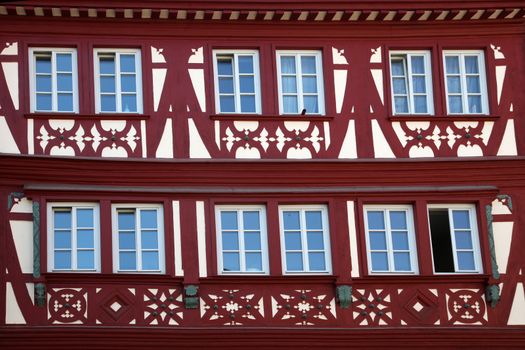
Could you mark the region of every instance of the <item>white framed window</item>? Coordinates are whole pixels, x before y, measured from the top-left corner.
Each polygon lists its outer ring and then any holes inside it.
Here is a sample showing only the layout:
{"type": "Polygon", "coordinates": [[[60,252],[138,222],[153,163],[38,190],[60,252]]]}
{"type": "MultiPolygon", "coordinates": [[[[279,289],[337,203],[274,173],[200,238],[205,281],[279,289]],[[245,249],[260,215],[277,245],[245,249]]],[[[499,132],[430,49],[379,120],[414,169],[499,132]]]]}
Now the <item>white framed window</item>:
{"type": "Polygon", "coordinates": [[[232,206],[234,205],[220,205],[215,208],[216,219],[218,270],[219,274],[268,274],[269,270],[268,263],[268,252],[266,226],[266,215],[264,206],[252,205],[232,206]]]}
{"type": "Polygon", "coordinates": [[[417,257],[417,252],[415,239],[412,207],[408,205],[366,205],[364,208],[364,214],[366,237],[368,267],[370,274],[403,273],[418,274],[417,257]]]}
{"type": "Polygon", "coordinates": [[[484,55],[483,51],[476,50],[462,51],[448,51],[443,51],[443,60],[445,76],[446,96],[446,101],[448,114],[488,114],[488,103],[484,55]]]}
{"type": "Polygon", "coordinates": [[[397,115],[402,114],[422,114],[426,115],[433,114],[432,74],[430,60],[430,51],[391,51],[390,56],[391,88],[393,113],[397,115]]]}
{"type": "Polygon", "coordinates": [[[164,232],[163,209],[161,205],[151,204],[120,204],[112,206],[113,246],[113,262],[114,272],[138,272],[161,273],[165,272],[164,243],[164,232]]]}
{"type": "Polygon", "coordinates": [[[77,53],[76,49],[70,48],[29,48],[30,104],[30,108],[31,112],[65,112],[78,113],[78,84],[77,61],[77,53]]]}
{"type": "Polygon", "coordinates": [[[314,205],[300,206],[302,205],[289,205],[284,206],[279,206],[280,218],[280,230],[282,253],[283,274],[304,273],[331,273],[330,238],[327,210],[326,206],[314,205]]]}
{"type": "Polygon", "coordinates": [[[322,55],[321,51],[298,51],[280,50],[276,52],[277,58],[279,109],[281,114],[302,114],[304,110],[305,114],[323,115],[325,113],[324,106],[324,94],[322,60],[322,55]]]}
{"type": "Polygon", "coordinates": [[[434,273],[482,273],[480,247],[475,206],[468,204],[433,204],[428,206],[429,225],[431,237],[434,269],[434,273]]]}
{"type": "Polygon", "coordinates": [[[47,243],[48,256],[47,263],[49,272],[100,272],[100,239],[99,208],[97,203],[47,203],[47,243]]]}
{"type": "Polygon", "coordinates": [[[140,49],[95,49],[94,53],[96,109],[96,113],[143,113],[142,98],[141,54],[140,49]]]}
{"type": "Polygon", "coordinates": [[[214,50],[213,53],[215,96],[216,111],[219,113],[236,113],[257,114],[261,114],[261,101],[258,50],[214,50]]]}

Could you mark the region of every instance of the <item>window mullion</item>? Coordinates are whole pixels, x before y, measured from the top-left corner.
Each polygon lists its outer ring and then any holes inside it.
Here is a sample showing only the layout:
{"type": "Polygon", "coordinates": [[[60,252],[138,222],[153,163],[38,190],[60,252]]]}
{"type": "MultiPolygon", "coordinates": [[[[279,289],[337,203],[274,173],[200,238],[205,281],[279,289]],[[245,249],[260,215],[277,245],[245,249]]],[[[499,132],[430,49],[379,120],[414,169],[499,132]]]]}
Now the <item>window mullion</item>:
{"type": "Polygon", "coordinates": [[[299,54],[295,55],[296,59],[295,61],[296,65],[296,74],[297,94],[298,98],[297,100],[298,106],[297,110],[298,114],[301,114],[303,109],[305,108],[304,105],[304,94],[302,82],[302,75],[301,56],[302,55],[299,54]]]}
{"type": "Polygon", "coordinates": [[[78,261],[77,256],[78,252],[77,241],[77,209],[76,207],[72,207],[72,213],[71,211],[72,216],[71,221],[71,256],[72,260],[71,263],[71,267],[74,271],[75,270],[77,269],[78,261]]]}
{"type": "Polygon", "coordinates": [[[120,53],[116,52],[114,58],[115,56],[115,90],[116,108],[116,112],[122,112],[122,105],[121,100],[122,96],[121,89],[121,79],[120,58],[120,53]]]}
{"type": "Polygon", "coordinates": [[[407,62],[406,70],[407,68],[406,75],[406,84],[409,103],[409,113],[411,114],[415,113],[415,103],[414,101],[415,99],[413,91],[412,68],[411,62],[412,58],[412,55],[408,54],[407,55],[406,64],[407,62]]]}
{"type": "Polygon", "coordinates": [[[51,110],[54,111],[58,111],[58,92],[57,94],[58,89],[56,64],[57,64],[56,57],[56,52],[52,50],[51,57],[51,76],[52,86],[51,90],[52,98],[52,103],[51,110]]]}
{"type": "Polygon", "coordinates": [[[386,237],[387,251],[388,261],[389,265],[388,267],[388,271],[391,272],[395,271],[394,264],[394,256],[392,240],[392,235],[390,219],[390,210],[384,210],[386,237]]]}
{"type": "Polygon", "coordinates": [[[141,213],[141,209],[137,208],[135,212],[135,229],[136,251],[136,255],[137,271],[142,271],[142,253],[141,234],[140,219],[141,213]]]}
{"type": "Polygon", "coordinates": [[[245,256],[244,235],[244,226],[243,213],[242,209],[237,211],[238,231],[239,255],[240,261],[240,271],[242,272],[246,272],[245,256]]]}
{"type": "Polygon", "coordinates": [[[308,256],[307,235],[306,224],[305,215],[305,211],[306,210],[303,209],[299,210],[300,216],[300,221],[301,239],[303,258],[303,272],[309,272],[309,260],[308,256]]]}
{"type": "Polygon", "coordinates": [[[234,54],[233,57],[232,72],[233,78],[234,92],[233,90],[234,95],[235,111],[237,113],[241,113],[240,90],[240,72],[238,64],[239,66],[238,54],[234,54]]]}
{"type": "Polygon", "coordinates": [[[461,86],[462,103],[463,107],[463,114],[469,114],[470,112],[468,101],[468,94],[466,82],[466,75],[465,58],[464,54],[460,54],[459,57],[460,80],[461,86]]]}

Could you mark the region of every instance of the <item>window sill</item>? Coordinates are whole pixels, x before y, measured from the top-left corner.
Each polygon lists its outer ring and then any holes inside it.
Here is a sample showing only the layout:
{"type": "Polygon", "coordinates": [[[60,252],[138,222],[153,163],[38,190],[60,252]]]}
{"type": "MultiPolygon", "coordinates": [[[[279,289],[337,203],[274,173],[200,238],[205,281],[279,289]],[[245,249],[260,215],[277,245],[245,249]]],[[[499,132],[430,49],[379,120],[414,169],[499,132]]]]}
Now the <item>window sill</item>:
{"type": "Polygon", "coordinates": [[[182,277],[175,277],[164,274],[152,273],[102,273],[95,272],[91,273],[79,272],[49,272],[41,274],[47,283],[93,283],[97,284],[106,283],[124,283],[147,284],[152,283],[165,284],[182,283],[183,279],[182,277]]]}
{"type": "Polygon", "coordinates": [[[77,119],[100,120],[125,120],[132,119],[145,120],[151,117],[148,115],[132,113],[91,114],[68,113],[54,112],[50,112],[48,113],[32,113],[24,114],[24,117],[28,119],[45,119],[43,120],[52,119],[77,119]]]}
{"type": "Polygon", "coordinates": [[[308,275],[304,274],[302,275],[283,275],[279,276],[263,275],[256,276],[252,275],[227,275],[213,276],[205,278],[201,278],[199,282],[214,284],[237,284],[256,283],[266,284],[270,283],[277,284],[286,284],[309,283],[335,283],[337,276],[333,275],[308,275]]]}
{"type": "Polygon", "coordinates": [[[334,116],[318,115],[271,115],[249,114],[214,114],[210,115],[210,119],[215,120],[223,120],[246,121],[309,121],[330,121],[334,119],[334,116]]]}
{"type": "Polygon", "coordinates": [[[490,276],[486,274],[459,274],[449,273],[451,274],[429,275],[402,275],[398,274],[386,275],[369,275],[359,278],[354,278],[352,281],[356,283],[373,284],[379,283],[384,284],[435,284],[466,283],[477,283],[484,284],[489,280],[490,276]]]}
{"type": "Polygon", "coordinates": [[[410,121],[452,121],[456,122],[469,121],[496,121],[501,117],[493,115],[479,115],[444,115],[440,116],[436,115],[397,115],[389,116],[389,120],[393,122],[410,121]]]}

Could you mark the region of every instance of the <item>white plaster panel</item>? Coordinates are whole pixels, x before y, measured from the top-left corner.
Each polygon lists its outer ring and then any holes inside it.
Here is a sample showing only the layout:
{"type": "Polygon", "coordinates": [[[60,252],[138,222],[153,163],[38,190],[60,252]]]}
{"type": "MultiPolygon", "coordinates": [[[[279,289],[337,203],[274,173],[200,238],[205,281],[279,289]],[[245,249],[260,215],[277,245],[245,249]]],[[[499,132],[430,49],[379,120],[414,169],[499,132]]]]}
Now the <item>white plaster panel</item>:
{"type": "Polygon", "coordinates": [[[219,150],[221,149],[220,134],[220,122],[219,120],[215,120],[214,123],[215,141],[217,146],[219,150]]]}
{"type": "Polygon", "coordinates": [[[26,321],[21,311],[18,303],[11,283],[7,281],[6,286],[6,311],[5,320],[6,324],[26,324],[26,321]]]}
{"type": "Polygon", "coordinates": [[[173,137],[172,122],[172,118],[167,118],[166,121],[163,133],[156,152],[156,158],[173,158],[173,137]]]}
{"type": "Polygon", "coordinates": [[[152,46],[151,49],[152,63],[166,63],[166,61],[163,54],[163,48],[156,48],[152,46]]]}
{"type": "Polygon", "coordinates": [[[382,69],[371,69],[372,78],[373,78],[376,89],[381,100],[381,102],[384,106],[384,97],[383,78],[383,74],[382,69]]]}
{"type": "Polygon", "coordinates": [[[347,70],[336,69],[334,72],[334,83],[336,103],[336,112],[341,114],[342,107],[344,100],[347,82],[347,70]]]}
{"type": "Polygon", "coordinates": [[[496,199],[491,203],[492,207],[492,214],[495,215],[501,215],[512,214],[512,213],[509,208],[505,205],[504,205],[502,201],[498,199],[496,199]]]}
{"type": "Polygon", "coordinates": [[[75,150],[70,146],[64,146],[63,144],[60,146],[55,146],[50,149],[50,155],[65,156],[74,156],[75,154],[75,150]]]}
{"type": "Polygon", "coordinates": [[[189,118],[188,121],[189,134],[190,138],[190,143],[189,148],[190,158],[211,158],[211,157],[206,147],[192,118],[189,118]]]}
{"type": "Polygon", "coordinates": [[[351,272],[351,277],[360,277],[359,262],[358,252],[357,233],[355,218],[354,201],[347,201],[347,209],[348,225],[349,233],[350,251],[352,267],[351,272]]]}
{"type": "Polygon", "coordinates": [[[206,246],[205,221],[204,201],[196,201],[196,212],[198,247],[199,269],[199,277],[207,277],[207,269],[206,246]]]}
{"type": "Polygon", "coordinates": [[[485,122],[482,129],[480,137],[485,145],[488,145],[488,142],[490,138],[493,129],[494,123],[495,122],[485,122]]]}
{"type": "Polygon", "coordinates": [[[181,237],[180,214],[180,205],[179,201],[172,201],[173,213],[174,242],[175,271],[175,276],[183,276],[184,274],[182,263],[182,248],[181,237]]]}
{"type": "MultiPolygon", "coordinates": [[[[120,121],[116,120],[104,120],[100,122],[101,126],[105,131],[116,132],[116,131],[120,132],[124,129],[126,125],[126,121],[124,120],[120,121]]],[[[72,123],[71,128],[73,127],[74,121],[73,119],[73,125],[72,123]]],[[[51,121],[50,119],[50,125],[52,125],[51,121]]],[[[66,124],[61,124],[64,125],[66,124]]]]}
{"type": "Polygon", "coordinates": [[[6,43],[6,44],[5,48],[1,51],[0,55],[17,55],[18,53],[18,43],[16,42],[12,42],[14,43],[6,43]]]}
{"type": "Polygon", "coordinates": [[[258,149],[256,148],[252,148],[248,147],[241,147],[236,150],[235,157],[239,159],[260,159],[260,153],[258,149]]]}
{"type": "Polygon", "coordinates": [[[140,122],[141,132],[141,140],[142,152],[142,156],[143,158],[147,158],[147,143],[146,136],[147,138],[146,127],[146,122],[145,120],[141,120],[140,122]]]}
{"type": "Polygon", "coordinates": [[[478,145],[473,145],[469,144],[471,145],[460,145],[458,148],[457,153],[458,157],[466,157],[483,156],[483,152],[480,146],[478,145]]]}
{"type": "Polygon", "coordinates": [[[234,121],[233,123],[235,127],[238,131],[254,131],[258,128],[259,124],[259,122],[255,121],[234,121]]]}
{"type": "Polygon", "coordinates": [[[370,58],[370,63],[381,63],[382,61],[382,50],[380,46],[379,47],[375,49],[371,49],[372,54],[370,58]]]}
{"type": "Polygon", "coordinates": [[[29,213],[31,214],[33,212],[32,207],[32,201],[24,197],[14,203],[14,204],[10,211],[12,213],[29,213]]]}
{"type": "Polygon", "coordinates": [[[331,141],[330,130],[330,123],[328,122],[323,122],[324,133],[325,141],[325,149],[328,149],[330,145],[331,141]]]}
{"type": "Polygon", "coordinates": [[[198,47],[200,48],[192,49],[192,55],[189,57],[188,62],[188,63],[193,64],[200,64],[204,63],[203,47],[198,47]]]}
{"type": "Polygon", "coordinates": [[[20,154],[20,151],[17,145],[5,118],[4,116],[0,116],[0,153],[7,153],[20,154]]]}
{"type": "Polygon", "coordinates": [[[113,143],[112,147],[107,147],[102,150],[101,155],[103,157],[104,157],[127,158],[128,156],[126,149],[123,147],[118,147],[114,144],[113,143]]]}
{"type": "Polygon", "coordinates": [[[371,120],[372,130],[373,135],[374,155],[375,158],[396,158],[382,131],[380,126],[376,119],[371,120]]]}
{"type": "Polygon", "coordinates": [[[357,158],[356,138],[355,131],[355,121],[350,119],[347,129],[345,137],[342,144],[340,152],[338,158],[341,159],[353,159],[357,158]]]}
{"type": "Polygon", "coordinates": [[[506,273],[509,256],[512,237],[513,228],[514,222],[493,222],[493,231],[495,248],[496,256],[498,267],[500,273],[506,273]]]}
{"type": "Polygon", "coordinates": [[[308,159],[312,158],[311,151],[307,148],[290,148],[287,152],[287,158],[290,159],[308,159]]]}
{"type": "Polygon", "coordinates": [[[434,153],[431,147],[427,146],[420,146],[422,147],[416,146],[412,146],[409,151],[409,157],[412,158],[423,158],[434,157],[434,153]]]}
{"type": "Polygon", "coordinates": [[[204,73],[204,69],[188,69],[193,88],[198,101],[202,112],[206,112],[206,101],[205,90],[204,73]]]}
{"type": "Polygon", "coordinates": [[[393,129],[397,136],[399,140],[403,147],[405,147],[407,144],[408,139],[404,131],[401,126],[400,122],[393,122],[392,125],[393,129]]]}
{"type": "Polygon", "coordinates": [[[498,47],[493,44],[490,45],[490,46],[493,51],[495,60],[496,59],[504,59],[505,57],[503,53],[501,51],[501,47],[498,46],[498,47]]]}
{"type": "Polygon", "coordinates": [[[17,110],[19,109],[19,95],[18,66],[18,62],[1,62],[4,75],[6,82],[14,108],[17,110]]]}
{"type": "Polygon", "coordinates": [[[500,104],[502,92],[502,90],[504,82],[506,70],[506,66],[496,66],[496,80],[497,90],[498,104],[500,104]]]}
{"type": "Polygon", "coordinates": [[[154,68],[152,69],[153,81],[153,88],[154,106],[154,110],[158,112],[158,108],[162,94],[167,72],[167,68],[154,68]]]}
{"type": "Polygon", "coordinates": [[[498,156],[513,156],[517,155],[516,139],[515,137],[514,120],[510,118],[507,123],[505,131],[499,149],[497,153],[498,156]]]}
{"type": "Polygon", "coordinates": [[[33,305],[35,304],[34,297],[34,283],[26,283],[26,286],[28,293],[33,305]]]}
{"type": "Polygon", "coordinates": [[[523,283],[519,282],[517,284],[515,293],[513,301],[509,318],[507,324],[510,325],[525,325],[525,294],[524,290],[523,283]]]}
{"type": "Polygon", "coordinates": [[[334,47],[332,47],[332,55],[333,63],[336,64],[348,64],[348,62],[345,56],[344,55],[344,49],[342,49],[340,50],[334,47]]]}
{"type": "Polygon", "coordinates": [[[20,267],[21,267],[22,273],[33,273],[33,221],[28,221],[10,220],[10,226],[13,238],[20,267]]]}
{"type": "Polygon", "coordinates": [[[289,131],[291,131],[295,130],[296,132],[297,133],[301,131],[302,132],[306,131],[310,125],[310,122],[306,121],[285,121],[284,124],[285,128],[289,131]]]}
{"type": "Polygon", "coordinates": [[[34,154],[34,120],[32,119],[28,119],[27,123],[27,132],[28,150],[28,154],[34,154]]]}

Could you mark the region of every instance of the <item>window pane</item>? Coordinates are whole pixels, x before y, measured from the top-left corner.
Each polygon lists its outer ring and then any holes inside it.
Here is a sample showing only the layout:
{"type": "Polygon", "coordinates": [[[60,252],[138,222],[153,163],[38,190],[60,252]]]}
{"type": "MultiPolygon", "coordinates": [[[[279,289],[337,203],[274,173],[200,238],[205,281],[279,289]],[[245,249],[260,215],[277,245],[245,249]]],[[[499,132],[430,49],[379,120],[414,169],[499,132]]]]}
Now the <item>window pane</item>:
{"type": "Polygon", "coordinates": [[[303,89],[303,93],[317,93],[317,81],[316,77],[312,77],[308,76],[309,77],[303,77],[302,79],[303,89]]]}
{"type": "Polygon", "coordinates": [[[239,248],[238,237],[238,233],[236,232],[223,232],[222,235],[222,249],[225,250],[238,250],[239,248]]]}
{"type": "Polygon", "coordinates": [[[71,74],[59,73],[61,74],[57,74],[57,90],[60,91],[69,92],[73,90],[72,76],[71,74]]]}
{"type": "Polygon", "coordinates": [[[77,232],[77,247],[80,248],[94,248],[94,231],[92,230],[84,230],[78,229],[77,232]]]}
{"type": "Polygon", "coordinates": [[[106,93],[106,92],[113,93],[115,92],[115,88],[116,86],[115,81],[115,77],[113,76],[101,76],[100,79],[100,88],[101,92],[106,93]]]}
{"type": "Polygon", "coordinates": [[[283,76],[282,79],[282,92],[285,93],[296,93],[297,91],[296,83],[296,79],[293,75],[292,77],[287,76],[283,76]]]}
{"type": "Polygon", "coordinates": [[[240,267],[239,254],[237,253],[223,253],[223,270],[226,271],[240,271],[240,267]]]}
{"type": "Polygon", "coordinates": [[[94,251],[90,250],[88,251],[79,251],[77,255],[77,265],[78,269],[94,269],[94,251]]]}
{"type": "Polygon", "coordinates": [[[254,73],[253,62],[253,57],[251,56],[238,56],[239,72],[240,73],[254,73]]]}
{"type": "Polygon", "coordinates": [[[141,218],[141,228],[144,229],[156,229],[157,227],[157,210],[141,210],[140,214],[141,218]]]}
{"type": "Polygon", "coordinates": [[[404,76],[405,74],[404,60],[398,59],[392,59],[391,63],[392,71],[392,75],[395,76],[404,76]]]}
{"type": "Polygon", "coordinates": [[[237,212],[233,211],[221,211],[221,226],[223,230],[236,230],[238,229],[237,218],[237,212]]]}
{"type": "Polygon", "coordinates": [[[244,237],[245,249],[248,250],[261,250],[261,243],[260,232],[247,232],[249,233],[245,233],[244,237]]]}
{"type": "Polygon", "coordinates": [[[122,112],[136,112],[137,110],[136,96],[137,95],[134,94],[130,95],[122,95],[122,112]]]}
{"type": "Polygon", "coordinates": [[[72,246],[71,231],[67,230],[69,231],[55,231],[54,242],[54,248],[58,249],[65,248],[70,249],[72,246]]]}
{"type": "Polygon", "coordinates": [[[474,256],[473,252],[458,252],[458,266],[459,270],[475,270],[475,267],[474,256]]]}
{"type": "Polygon", "coordinates": [[[395,252],[397,253],[394,253],[394,265],[395,271],[411,271],[410,256],[408,252],[399,253],[395,252]]]}
{"type": "Polygon", "coordinates": [[[247,253],[246,256],[246,271],[253,272],[261,271],[263,270],[262,265],[262,254],[260,253],[247,253]]]}
{"type": "Polygon", "coordinates": [[[318,100],[317,96],[304,96],[303,101],[304,99],[304,109],[306,109],[307,113],[317,113],[319,112],[318,107],[318,100]]]}
{"type": "Polygon", "coordinates": [[[371,254],[372,264],[372,270],[375,271],[388,271],[388,260],[386,251],[385,253],[372,252],[371,254]]]}
{"type": "Polygon", "coordinates": [[[412,56],[411,60],[412,72],[412,73],[417,74],[423,74],[425,73],[424,60],[424,56],[412,56]]]}
{"type": "Polygon", "coordinates": [[[94,226],[93,209],[77,209],[76,213],[77,215],[77,227],[81,227],[90,228],[94,226]]]}
{"type": "Polygon", "coordinates": [[[109,56],[103,56],[99,57],[100,74],[115,74],[115,61],[113,56],[107,57],[109,56]]]}
{"type": "Polygon", "coordinates": [[[462,97],[460,96],[449,96],[448,98],[449,104],[449,108],[451,113],[461,113],[463,112],[462,101],[462,97]]]}
{"type": "Polygon", "coordinates": [[[36,76],[36,91],[39,92],[51,92],[52,88],[52,83],[51,76],[36,76]]]}
{"type": "Polygon", "coordinates": [[[467,92],[470,93],[481,93],[480,86],[480,78],[477,76],[469,76],[466,78],[467,82],[467,92]]]}
{"type": "Polygon", "coordinates": [[[316,252],[314,253],[309,253],[308,258],[309,256],[309,269],[312,271],[322,271],[326,270],[325,259],[325,254],[321,252],[316,252]]]}
{"type": "Polygon", "coordinates": [[[316,60],[315,56],[302,56],[301,59],[301,70],[303,74],[315,74],[316,72],[316,60]]]}
{"type": "Polygon", "coordinates": [[[423,76],[417,76],[412,78],[413,84],[413,92],[416,93],[426,93],[426,86],[425,77],[423,76]]]}
{"type": "Polygon", "coordinates": [[[481,96],[468,96],[469,109],[469,113],[482,113],[481,98],[481,96]]]}
{"type": "Polygon", "coordinates": [[[454,77],[447,77],[447,83],[448,93],[461,93],[461,88],[460,77],[454,77]]]}
{"type": "Polygon", "coordinates": [[[254,77],[252,76],[241,76],[239,77],[240,91],[242,93],[253,93],[255,92],[255,88],[254,77]]]}
{"type": "Polygon", "coordinates": [[[102,95],[101,98],[101,110],[107,112],[112,112],[116,111],[116,99],[115,95],[102,95]]]}
{"type": "Polygon", "coordinates": [[[393,78],[393,85],[394,93],[397,94],[405,94],[407,93],[406,86],[406,82],[404,78],[393,78]]]}
{"type": "Polygon", "coordinates": [[[302,253],[286,253],[286,269],[289,271],[302,271],[303,269],[302,253]]]}
{"type": "Polygon", "coordinates": [[[471,233],[471,231],[455,231],[455,237],[456,249],[473,249],[471,233]]]}
{"type": "Polygon", "coordinates": [[[57,71],[66,72],[71,72],[72,70],[72,55],[69,53],[58,53],[56,56],[56,61],[57,71]]]}
{"type": "Polygon", "coordinates": [[[233,75],[232,62],[231,58],[218,58],[217,64],[218,72],[219,75],[233,75]]]}
{"type": "Polygon", "coordinates": [[[281,56],[281,73],[284,74],[294,74],[296,73],[295,64],[295,57],[291,56],[281,56]]]}
{"type": "Polygon", "coordinates": [[[369,229],[374,230],[378,229],[379,230],[383,230],[385,229],[384,222],[384,215],[383,211],[368,211],[367,214],[368,221],[368,225],[369,229]]]}
{"type": "Polygon", "coordinates": [[[416,96],[414,97],[415,113],[426,113],[428,112],[427,105],[427,97],[425,96],[416,96]]]}
{"type": "Polygon", "coordinates": [[[222,94],[229,93],[233,93],[234,91],[234,89],[233,78],[230,78],[223,77],[219,78],[219,92],[222,94]]]}
{"type": "Polygon", "coordinates": [[[36,59],[36,73],[48,73],[50,74],[52,70],[51,67],[51,56],[37,56],[36,59]]]}
{"type": "Polygon", "coordinates": [[[58,210],[54,212],[54,227],[57,228],[71,228],[71,212],[70,210],[64,211],[58,211],[58,210]]]}
{"type": "Polygon", "coordinates": [[[283,99],[283,107],[284,113],[298,113],[297,104],[298,101],[296,96],[284,96],[283,99]]]}
{"type": "Polygon", "coordinates": [[[479,72],[478,57],[476,56],[465,56],[465,68],[466,74],[478,74],[479,72]]]}
{"type": "Polygon", "coordinates": [[[395,97],[395,111],[398,113],[408,113],[408,101],[406,97],[395,97]]]}
{"type": "Polygon", "coordinates": [[[122,270],[136,270],[136,252],[120,252],[119,255],[119,269],[122,270]]]}
{"type": "Polygon", "coordinates": [[[127,212],[123,211],[118,213],[118,226],[119,230],[134,230],[135,228],[135,213],[133,212],[127,212]]]}
{"type": "Polygon", "coordinates": [[[322,230],[322,212],[320,211],[307,211],[305,212],[306,224],[306,229],[309,230],[322,230]]]}
{"type": "Polygon", "coordinates": [[[323,250],[324,248],[323,236],[323,232],[319,232],[315,231],[313,232],[308,232],[307,235],[307,239],[308,249],[311,250],[323,250]]]}
{"type": "Polygon", "coordinates": [[[288,250],[301,250],[302,248],[301,240],[301,236],[300,232],[286,232],[285,235],[285,249],[288,250]]]}
{"type": "Polygon", "coordinates": [[[259,216],[259,212],[255,211],[244,211],[243,214],[244,229],[249,230],[259,230],[260,228],[259,216]]]}
{"type": "Polygon", "coordinates": [[[446,73],[449,74],[459,74],[459,57],[457,56],[446,56],[445,60],[446,64],[446,73]]]}
{"type": "Polygon", "coordinates": [[[256,111],[255,97],[250,95],[248,96],[241,96],[241,112],[250,113],[252,113],[256,111]]]}
{"type": "Polygon", "coordinates": [[[59,93],[57,97],[58,109],[58,111],[73,111],[73,95],[70,93],[65,94],[63,93],[59,93]]]}
{"type": "Polygon", "coordinates": [[[406,216],[406,212],[402,211],[390,211],[390,221],[391,229],[395,230],[402,229],[406,229],[407,227],[406,216]]]}
{"type": "Polygon", "coordinates": [[[369,233],[370,241],[370,246],[371,250],[385,250],[387,249],[386,240],[386,236],[384,231],[379,231],[381,232],[371,232],[369,233]]]}
{"type": "Polygon", "coordinates": [[[453,210],[453,224],[455,229],[470,229],[470,222],[469,211],[467,210],[453,210]]]}
{"type": "Polygon", "coordinates": [[[52,109],[52,98],[50,94],[37,94],[36,98],[36,102],[37,106],[36,105],[37,110],[43,111],[47,111],[52,109]]]}
{"type": "Polygon", "coordinates": [[[409,232],[403,231],[395,231],[393,232],[392,233],[392,237],[393,249],[396,250],[409,250],[408,233],[409,232]]]}
{"type": "Polygon", "coordinates": [[[135,233],[133,232],[126,232],[122,233],[123,232],[119,233],[119,249],[135,249],[135,233]]]}
{"type": "Polygon", "coordinates": [[[124,92],[135,92],[137,91],[136,84],[136,76],[134,75],[129,75],[125,74],[127,75],[121,75],[121,91],[124,92]]]}
{"type": "Polygon", "coordinates": [[[146,252],[142,252],[142,269],[145,270],[159,270],[159,257],[158,252],[154,251],[155,252],[148,251],[146,252]]]}
{"type": "Polygon", "coordinates": [[[232,96],[220,96],[220,108],[221,112],[235,112],[235,108],[234,97],[232,96]]]}
{"type": "Polygon", "coordinates": [[[284,229],[287,230],[299,230],[300,228],[299,213],[298,211],[284,211],[283,213],[283,217],[284,229]]]}
{"type": "Polygon", "coordinates": [[[158,249],[158,235],[157,231],[142,231],[141,236],[142,241],[141,242],[142,249],[158,249]]]}
{"type": "Polygon", "coordinates": [[[55,251],[54,257],[55,259],[55,266],[54,264],[55,269],[71,269],[71,252],[69,251],[55,251]]]}
{"type": "Polygon", "coordinates": [[[123,72],[135,72],[135,55],[133,54],[123,54],[121,55],[120,56],[120,71],[123,72]]]}

